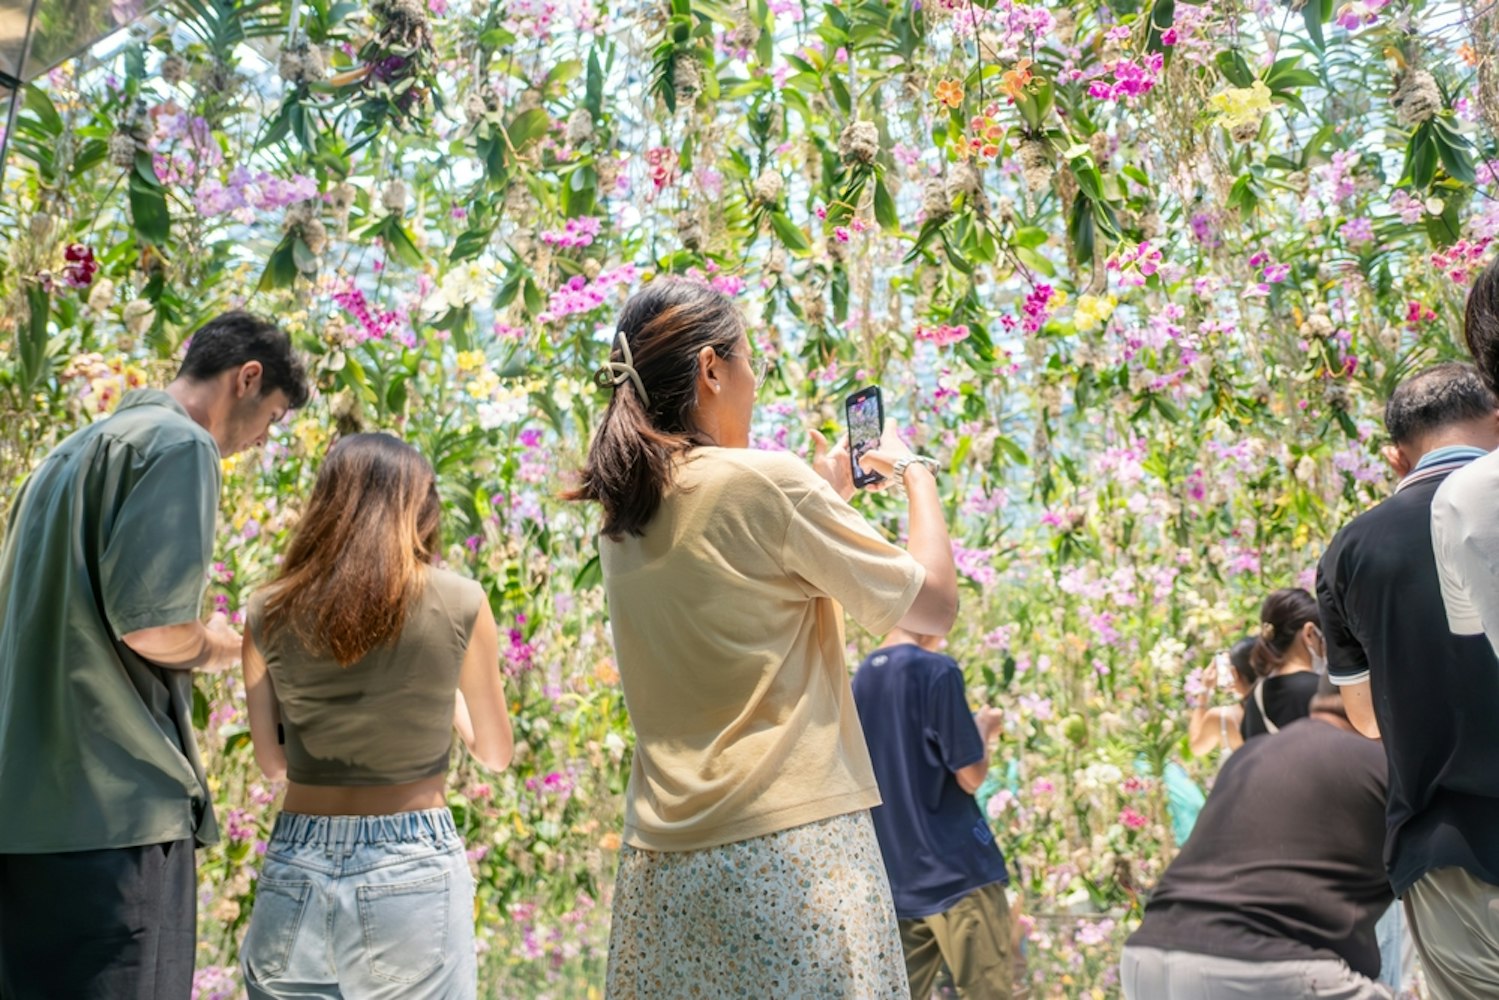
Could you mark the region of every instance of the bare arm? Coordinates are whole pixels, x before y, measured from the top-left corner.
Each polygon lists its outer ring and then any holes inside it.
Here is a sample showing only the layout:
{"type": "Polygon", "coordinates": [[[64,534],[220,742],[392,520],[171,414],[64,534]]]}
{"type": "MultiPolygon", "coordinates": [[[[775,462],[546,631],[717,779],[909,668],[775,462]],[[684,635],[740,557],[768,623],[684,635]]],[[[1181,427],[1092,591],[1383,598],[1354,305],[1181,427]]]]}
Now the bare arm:
{"type": "Polygon", "coordinates": [[[268,779],[278,781],[285,779],[287,766],[285,753],[279,738],[279,706],[272,681],[263,657],[255,644],[251,633],[247,630],[243,639],[242,665],[252,744],[257,764],[268,779]]]}
{"type": "MultiPolygon", "coordinates": [[[[904,482],[909,500],[909,532],[907,550],[925,570],[924,582],[911,607],[897,625],[918,634],[945,636],[955,623],[959,604],[957,576],[944,512],[933,473],[923,466],[914,464],[906,467],[904,482]]],[[[821,434],[814,431],[814,468],[847,500],[854,492],[846,444],[841,441],[832,448],[821,434]]],[[[911,451],[898,435],[894,421],[886,422],[880,448],[862,454],[860,461],[862,465],[885,476],[888,488],[894,462],[911,451]]]]}
{"type": "Polygon", "coordinates": [[[960,787],[971,796],[976,793],[986,779],[990,768],[990,759],[1002,721],[1002,713],[997,709],[988,706],[976,713],[975,720],[986,751],[980,760],[957,770],[954,775],[960,787]]]}
{"type": "Polygon", "coordinates": [[[196,621],[138,630],[124,634],[121,639],[129,648],[148,661],[164,668],[185,670],[198,669],[215,672],[228,669],[240,658],[241,638],[229,625],[225,615],[215,614],[206,625],[196,621]]]}
{"type": "Polygon", "coordinates": [[[925,466],[912,465],[907,467],[904,478],[910,506],[908,551],[926,570],[925,580],[911,607],[899,623],[900,627],[924,635],[946,635],[955,623],[959,606],[957,577],[949,535],[935,477],[925,466]]]}
{"type": "Polygon", "coordinates": [[[1201,756],[1219,746],[1223,741],[1224,729],[1227,733],[1227,744],[1229,749],[1235,749],[1242,744],[1240,725],[1242,718],[1242,708],[1236,704],[1209,708],[1205,706],[1193,707],[1189,722],[1189,748],[1194,755],[1201,756]]]}
{"type": "Polygon", "coordinates": [[[487,601],[482,603],[460,674],[458,697],[455,704],[455,723],[468,748],[481,765],[492,770],[501,770],[509,766],[513,753],[513,731],[506,704],[502,679],[498,666],[498,630],[487,601]],[[470,730],[464,733],[465,714],[470,730]]]}
{"type": "Polygon", "coordinates": [[[1349,720],[1361,734],[1371,739],[1381,739],[1381,734],[1372,702],[1372,695],[1369,681],[1366,679],[1356,683],[1338,686],[1340,691],[1349,720]]]}

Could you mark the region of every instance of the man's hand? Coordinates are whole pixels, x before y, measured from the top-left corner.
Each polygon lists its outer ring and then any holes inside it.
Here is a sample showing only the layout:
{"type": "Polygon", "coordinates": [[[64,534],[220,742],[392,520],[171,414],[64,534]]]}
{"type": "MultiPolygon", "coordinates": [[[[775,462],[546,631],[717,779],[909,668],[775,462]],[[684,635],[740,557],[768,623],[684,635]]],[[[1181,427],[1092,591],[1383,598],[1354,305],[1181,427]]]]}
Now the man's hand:
{"type": "Polygon", "coordinates": [[[215,612],[204,627],[209,642],[214,648],[214,663],[205,665],[202,669],[209,670],[223,670],[232,667],[240,662],[243,644],[242,635],[232,627],[227,616],[220,612],[215,612]]]}
{"type": "Polygon", "coordinates": [[[1003,723],[1003,712],[998,708],[987,706],[979,709],[975,714],[975,722],[986,746],[990,746],[996,741],[1003,723]]]}

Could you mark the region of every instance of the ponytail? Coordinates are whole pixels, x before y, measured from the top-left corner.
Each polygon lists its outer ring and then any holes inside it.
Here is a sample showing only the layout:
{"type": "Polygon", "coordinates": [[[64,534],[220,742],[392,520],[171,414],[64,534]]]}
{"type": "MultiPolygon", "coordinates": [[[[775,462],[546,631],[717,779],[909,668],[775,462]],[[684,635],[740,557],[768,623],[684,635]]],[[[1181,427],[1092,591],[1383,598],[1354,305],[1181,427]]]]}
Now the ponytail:
{"type": "Polygon", "coordinates": [[[725,358],[735,349],[745,327],[730,298],[706,285],[678,279],[656,279],[631,298],[622,311],[609,361],[595,373],[595,381],[614,392],[591,444],[579,487],[562,495],[565,500],[599,502],[603,508],[603,534],[612,539],[642,535],[655,516],[673,479],[676,457],[692,447],[709,443],[693,428],[691,417],[697,403],[698,355],[706,345],[725,358]]]}
{"type": "Polygon", "coordinates": [[[1320,625],[1320,617],[1316,601],[1306,590],[1299,588],[1287,588],[1272,592],[1263,602],[1260,614],[1260,629],[1250,654],[1250,662],[1255,674],[1261,678],[1268,677],[1283,665],[1298,633],[1309,622],[1320,625]]]}

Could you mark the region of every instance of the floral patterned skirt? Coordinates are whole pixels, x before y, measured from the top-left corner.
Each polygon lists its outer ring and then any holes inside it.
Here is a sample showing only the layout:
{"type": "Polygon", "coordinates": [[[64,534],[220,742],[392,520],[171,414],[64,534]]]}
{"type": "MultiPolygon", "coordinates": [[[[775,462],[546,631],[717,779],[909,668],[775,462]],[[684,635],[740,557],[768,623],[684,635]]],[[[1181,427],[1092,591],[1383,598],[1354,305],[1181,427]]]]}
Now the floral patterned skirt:
{"type": "Polygon", "coordinates": [[[863,810],[736,843],[697,851],[659,852],[623,847],[614,894],[605,1000],[715,1000],[723,998],[794,1000],[908,1000],[909,990],[900,937],[882,858],[868,812],[863,810]]]}

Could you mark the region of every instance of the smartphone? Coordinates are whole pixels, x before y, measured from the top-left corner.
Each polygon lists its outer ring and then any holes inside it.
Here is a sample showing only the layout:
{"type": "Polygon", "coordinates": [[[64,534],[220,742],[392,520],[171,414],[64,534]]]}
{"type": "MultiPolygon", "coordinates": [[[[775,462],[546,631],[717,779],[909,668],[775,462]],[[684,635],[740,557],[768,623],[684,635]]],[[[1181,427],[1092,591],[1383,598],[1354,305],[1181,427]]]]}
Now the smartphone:
{"type": "Polygon", "coordinates": [[[1224,652],[1219,652],[1214,659],[1214,665],[1216,672],[1216,682],[1218,687],[1225,690],[1233,686],[1233,673],[1229,655],[1224,652]]]}
{"type": "Polygon", "coordinates": [[[878,386],[870,386],[848,396],[845,402],[845,408],[849,437],[848,447],[852,469],[854,486],[862,489],[885,478],[877,472],[863,469],[860,464],[860,456],[877,447],[882,437],[884,422],[881,393],[878,386]]]}

